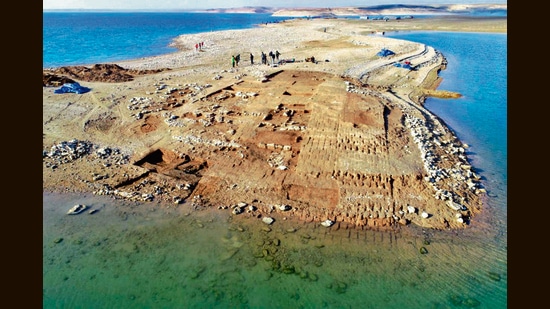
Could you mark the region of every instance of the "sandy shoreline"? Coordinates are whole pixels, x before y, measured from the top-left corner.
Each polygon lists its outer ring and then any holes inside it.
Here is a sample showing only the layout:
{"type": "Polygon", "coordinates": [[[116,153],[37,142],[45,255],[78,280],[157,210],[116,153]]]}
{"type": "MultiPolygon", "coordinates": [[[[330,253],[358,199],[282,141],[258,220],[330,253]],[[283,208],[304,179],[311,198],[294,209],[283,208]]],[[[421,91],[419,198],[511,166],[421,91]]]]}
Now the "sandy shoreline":
{"type": "MultiPolygon", "coordinates": [[[[261,25],[257,28],[237,30],[216,31],[193,34],[183,35],[175,39],[171,46],[178,48],[180,52],[158,56],[118,62],[122,66],[129,69],[192,68],[199,58],[202,66],[206,65],[213,66],[218,65],[225,69],[230,63],[230,55],[242,54],[245,64],[248,60],[248,53],[252,52],[255,56],[255,62],[260,62],[259,53],[279,50],[283,56],[300,56],[295,52],[300,41],[329,40],[346,36],[362,36],[384,32],[397,31],[417,31],[428,30],[435,31],[486,32],[507,33],[507,22],[505,17],[489,17],[485,18],[450,16],[443,16],[438,18],[381,21],[369,20],[371,21],[348,19],[319,19],[313,20],[299,19],[261,25]],[[194,46],[198,42],[205,42],[205,53],[196,53],[194,46]],[[225,56],[225,58],[217,59],[207,58],[213,56],[219,58],[225,56]],[[288,33],[285,29],[292,28],[288,33]]],[[[302,56],[308,55],[301,53],[302,56]]]]}
{"type": "Polygon", "coordinates": [[[439,229],[462,228],[482,209],[483,188],[464,154],[465,147],[438,118],[421,106],[426,95],[432,95],[439,82],[437,72],[445,67],[445,57],[429,46],[375,35],[384,31],[433,29],[451,31],[506,32],[506,19],[442,19],[428,21],[362,23],[337,19],[293,20],[252,29],[222,31],[180,36],[173,42],[180,51],[172,54],[117,63],[123,68],[137,70],[171,69],[154,74],[135,75],[132,81],[113,83],[73,78],[94,90],[85,94],[53,94],[54,87],[43,87],[43,191],[64,192],[89,192],[132,200],[161,202],[158,207],[191,203],[195,209],[215,208],[253,219],[273,218],[277,220],[285,218],[321,223],[330,220],[333,224],[366,228],[395,228],[410,224],[439,229]],[[276,51],[281,52],[281,58],[295,61],[277,66],[260,65],[260,52],[276,51]],[[392,64],[410,61],[416,69],[409,72],[392,64]],[[231,55],[240,54],[242,60],[237,68],[231,68],[231,55]],[[396,53],[390,57],[375,56],[383,47],[396,53]],[[203,51],[195,51],[195,42],[205,42],[203,51]],[[254,53],[254,65],[250,64],[249,53],[254,53]],[[313,55],[317,63],[304,61],[313,55]]]}

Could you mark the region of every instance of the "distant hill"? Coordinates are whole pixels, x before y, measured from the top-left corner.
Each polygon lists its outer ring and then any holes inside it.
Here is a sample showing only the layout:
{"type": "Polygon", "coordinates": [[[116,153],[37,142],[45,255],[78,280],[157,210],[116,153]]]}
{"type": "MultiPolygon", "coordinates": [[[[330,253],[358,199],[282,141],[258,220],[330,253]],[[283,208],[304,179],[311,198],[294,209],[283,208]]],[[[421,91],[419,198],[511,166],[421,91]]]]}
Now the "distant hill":
{"type": "Polygon", "coordinates": [[[195,12],[224,13],[257,13],[272,14],[273,16],[306,17],[324,17],[378,15],[429,15],[452,14],[491,15],[507,16],[507,4],[457,4],[435,5],[417,5],[389,4],[387,5],[378,5],[363,7],[339,7],[321,8],[299,7],[284,8],[262,7],[257,7],[249,6],[237,8],[217,8],[201,10],[195,12]]]}
{"type": "Polygon", "coordinates": [[[273,13],[277,11],[277,9],[269,7],[257,7],[245,6],[247,7],[235,8],[222,8],[206,9],[198,11],[194,11],[197,12],[218,13],[273,13]]]}

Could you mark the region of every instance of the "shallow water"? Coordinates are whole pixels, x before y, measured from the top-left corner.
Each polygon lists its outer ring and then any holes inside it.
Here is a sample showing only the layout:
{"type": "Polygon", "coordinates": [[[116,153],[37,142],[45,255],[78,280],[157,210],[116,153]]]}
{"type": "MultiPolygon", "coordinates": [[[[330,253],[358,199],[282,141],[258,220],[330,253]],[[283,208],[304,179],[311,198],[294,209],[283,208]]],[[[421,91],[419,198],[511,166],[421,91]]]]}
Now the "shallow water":
{"type": "Polygon", "coordinates": [[[502,237],[489,231],[473,232],[437,232],[411,228],[398,232],[379,232],[326,228],[314,223],[277,222],[270,226],[271,231],[265,231],[266,225],[258,219],[238,219],[226,211],[192,211],[190,206],[182,205],[170,209],[153,203],[136,204],[95,196],[88,197],[44,194],[43,265],[43,308],[338,308],[459,308],[463,307],[504,308],[507,277],[505,253],[488,240],[502,237]],[[76,203],[84,203],[99,211],[91,215],[85,212],[75,216],[66,215],[66,211],[76,203]],[[428,253],[420,253],[423,246],[428,253]]]}

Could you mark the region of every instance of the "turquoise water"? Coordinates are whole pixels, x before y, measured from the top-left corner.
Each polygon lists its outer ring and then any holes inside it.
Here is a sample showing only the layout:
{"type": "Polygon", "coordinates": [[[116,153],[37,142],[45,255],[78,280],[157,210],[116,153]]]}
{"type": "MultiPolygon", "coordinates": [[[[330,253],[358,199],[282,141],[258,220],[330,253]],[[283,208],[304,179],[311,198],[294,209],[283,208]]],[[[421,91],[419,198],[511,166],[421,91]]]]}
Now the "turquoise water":
{"type": "Polygon", "coordinates": [[[472,144],[477,151],[481,151],[484,155],[474,155],[473,160],[487,158],[496,165],[494,170],[504,173],[498,177],[506,182],[507,176],[507,81],[507,34],[480,33],[418,32],[388,33],[389,37],[401,38],[430,45],[442,52],[449,62],[447,69],[439,73],[443,80],[438,89],[450,90],[463,94],[461,99],[440,99],[432,98],[428,99],[426,106],[454,129],[460,139],[467,143],[472,144]]]}
{"type": "Polygon", "coordinates": [[[279,221],[266,231],[267,226],[258,220],[235,217],[224,211],[193,211],[189,205],[162,205],[155,203],[132,203],[94,195],[43,195],[43,308],[431,308],[507,308],[507,158],[506,35],[432,32],[428,33],[397,33],[402,38],[424,42],[442,51],[449,61],[448,69],[440,73],[444,80],[439,89],[462,92],[463,98],[448,100],[428,99],[426,106],[444,120],[470,148],[468,155],[489,192],[484,210],[465,231],[433,231],[410,226],[394,233],[326,228],[316,224],[279,221]],[[68,217],[65,212],[75,204],[88,204],[99,212],[68,217]],[[422,246],[428,251],[421,254],[422,246]]]}
{"type": "Polygon", "coordinates": [[[43,68],[111,62],[160,55],[177,51],[168,45],[178,35],[230,29],[241,29],[255,27],[259,24],[278,22],[289,18],[271,16],[270,14],[187,13],[181,12],[69,12],[43,12],[43,68]]]}
{"type": "Polygon", "coordinates": [[[44,195],[43,308],[404,308],[506,308],[506,257],[484,237],[492,238],[492,234],[470,235],[466,233],[435,233],[414,228],[399,232],[383,232],[327,229],[317,224],[305,224],[293,222],[278,222],[268,233],[260,220],[246,219],[242,222],[232,218],[229,213],[211,212],[194,213],[186,206],[170,209],[118,202],[97,197],[64,197],[44,195]],[[84,203],[101,210],[93,215],[66,216],[65,212],[76,203],[84,203]],[[419,253],[422,246],[428,250],[427,254],[419,253]]]}
{"type": "Polygon", "coordinates": [[[507,118],[507,34],[477,33],[426,32],[398,32],[387,36],[424,43],[432,46],[442,52],[448,61],[447,69],[439,73],[443,80],[438,89],[454,91],[464,95],[458,99],[443,99],[429,98],[426,102],[426,107],[443,120],[456,134],[464,142],[471,146],[467,152],[468,158],[479,173],[489,194],[488,208],[495,212],[491,220],[507,220],[507,118]]]}

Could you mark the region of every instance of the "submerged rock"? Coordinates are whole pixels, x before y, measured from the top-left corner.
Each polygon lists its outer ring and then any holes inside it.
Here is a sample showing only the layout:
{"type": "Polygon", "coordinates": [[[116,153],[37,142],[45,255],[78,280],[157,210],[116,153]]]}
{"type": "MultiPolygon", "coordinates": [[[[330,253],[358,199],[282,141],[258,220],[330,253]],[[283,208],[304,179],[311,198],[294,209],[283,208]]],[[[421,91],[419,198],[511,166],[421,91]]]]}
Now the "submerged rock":
{"type": "Polygon", "coordinates": [[[263,217],[262,220],[264,223],[268,224],[268,225],[273,223],[274,221],[274,219],[270,217],[263,217]]]}
{"type": "Polygon", "coordinates": [[[82,204],[78,204],[74,206],[66,213],[69,215],[74,215],[78,214],[82,212],[88,208],[88,206],[82,204]]]}

